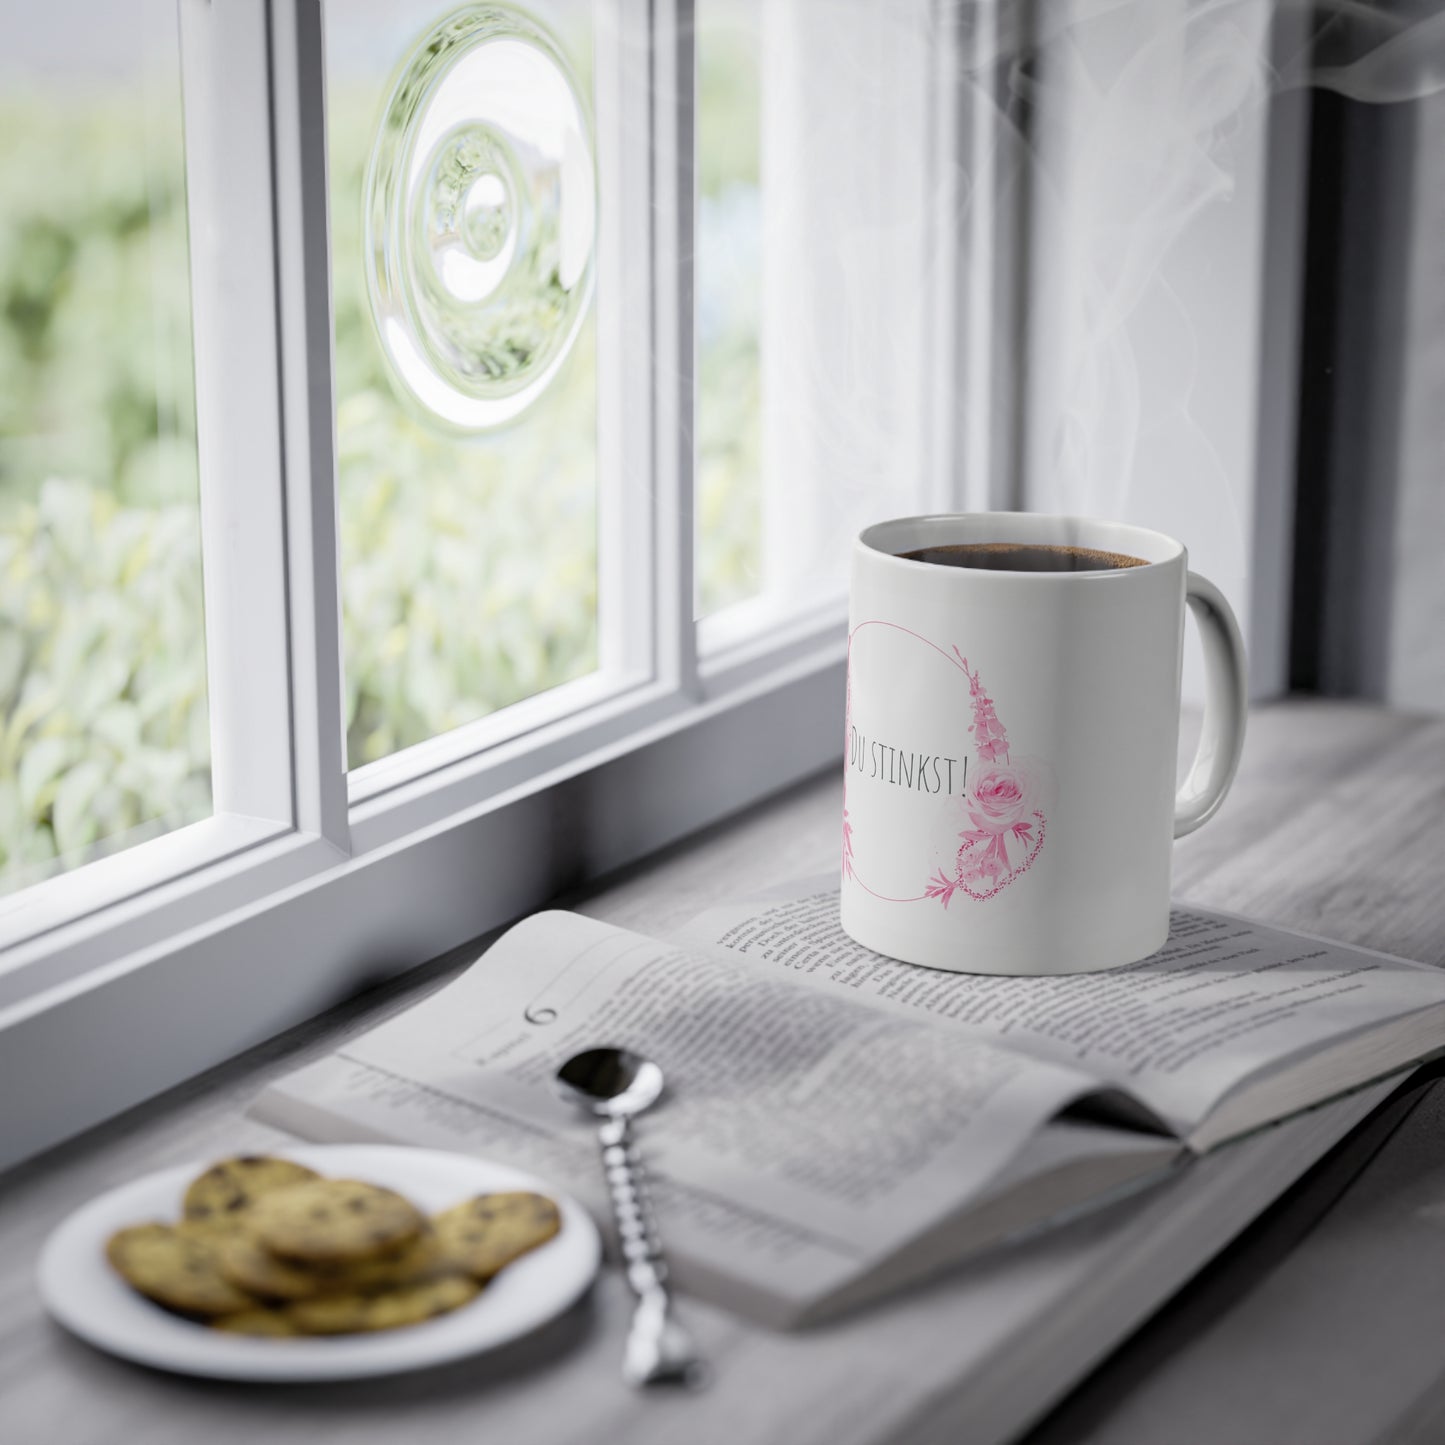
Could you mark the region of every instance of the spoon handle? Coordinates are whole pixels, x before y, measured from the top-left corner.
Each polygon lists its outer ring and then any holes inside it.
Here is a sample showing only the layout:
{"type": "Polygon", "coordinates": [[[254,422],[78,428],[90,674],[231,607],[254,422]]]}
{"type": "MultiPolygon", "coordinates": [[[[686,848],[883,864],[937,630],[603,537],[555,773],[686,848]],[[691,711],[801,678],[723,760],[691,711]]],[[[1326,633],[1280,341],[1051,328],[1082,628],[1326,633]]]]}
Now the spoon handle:
{"type": "Polygon", "coordinates": [[[605,1120],[599,1127],[599,1139],[628,1283],[637,1301],[629,1332],[623,1367],[624,1380],[635,1387],[659,1383],[698,1384],[705,1371],[692,1339],[673,1316],[667,1269],[627,1116],[605,1120]]]}

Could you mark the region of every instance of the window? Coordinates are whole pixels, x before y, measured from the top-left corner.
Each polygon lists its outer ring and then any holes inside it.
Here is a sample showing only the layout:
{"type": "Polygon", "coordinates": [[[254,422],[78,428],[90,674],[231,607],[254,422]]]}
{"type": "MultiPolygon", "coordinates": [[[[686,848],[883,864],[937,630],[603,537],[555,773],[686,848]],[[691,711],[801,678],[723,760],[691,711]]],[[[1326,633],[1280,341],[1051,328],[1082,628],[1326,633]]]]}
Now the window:
{"type": "Polygon", "coordinates": [[[178,34],[174,7],[146,0],[131,15],[85,0],[6,16],[7,43],[0,50],[0,721],[0,891],[5,894],[210,815],[211,788],[178,34]]]}
{"type": "Polygon", "coordinates": [[[763,206],[761,163],[763,6],[760,0],[700,0],[696,13],[697,133],[697,449],[695,493],[696,615],[703,618],[757,595],[763,588],[762,385],[761,357],[763,206]]]}
{"type": "Polygon", "coordinates": [[[762,3],[758,0],[699,0],[696,13],[698,430],[697,467],[697,611],[704,657],[841,605],[851,538],[868,519],[950,506],[958,476],[930,429],[949,426],[957,323],[951,272],[970,218],[967,197],[955,187],[959,135],[950,124],[959,63],[952,10],[925,0],[762,3]]]}
{"type": "MultiPolygon", "coordinates": [[[[0,846],[23,858],[0,905],[0,1096],[42,1100],[5,1144],[17,1158],[313,1013],[370,979],[415,964],[835,762],[841,730],[848,542],[868,516],[1049,501],[1068,476],[1050,461],[1102,387],[1127,406],[1131,374],[1086,364],[1090,292],[1063,306],[1085,258],[1110,280],[1121,222],[1093,193],[1077,107],[1147,159],[1180,151],[1203,165],[1242,145],[1259,180],[1264,129],[1236,126],[1214,64],[1247,32],[1245,71],[1260,75],[1261,25],[1237,31],[1215,6],[1166,40],[1133,9],[1044,26],[1034,7],[910,0],[528,0],[522,6],[380,0],[61,0],[42,8],[0,0],[0,123],[28,134],[0,157],[0,369],[0,680],[9,710],[0,758],[0,846]],[[1133,125],[1117,88],[1156,70],[1129,59],[1158,40],[1211,103],[1204,150],[1184,131],[1133,125]],[[64,576],[82,604],[47,610],[23,598],[43,553],[17,541],[49,508],[69,528],[64,576]],[[17,723],[49,648],[65,653],[90,723],[51,703],[29,732],[17,723]],[[19,848],[14,802],[24,792],[49,839],[19,848]],[[106,546],[149,527],[154,540],[111,565],[106,546]],[[91,620],[119,661],[91,667],[91,620]],[[57,228],[47,207],[72,194],[85,203],[57,228]],[[130,624],[148,606],[164,626],[130,624]]],[[[1199,232],[1130,323],[1152,338],[1189,282],[1215,347],[1214,391],[1156,367],[1146,383],[1212,406],[1256,375],[1251,288],[1215,306],[1215,258],[1246,267],[1265,188],[1241,188],[1229,250],[1199,232]]],[[[1252,423],[1235,408],[1226,429],[1238,463],[1252,423]]],[[[1148,169],[1119,178],[1153,199],[1148,169]]]]}
{"type": "MultiPolygon", "coordinates": [[[[7,319],[42,327],[33,353],[2,358],[18,381],[0,421],[9,585],[41,555],[14,540],[25,526],[71,527],[61,580],[85,605],[53,609],[66,628],[92,627],[90,660],[119,655],[129,691],[103,667],[80,667],[75,692],[105,716],[86,743],[136,740],[105,707],[105,687],[166,722],[130,759],[42,748],[24,776],[70,872],[18,888],[0,910],[0,1088],[50,1100],[6,1146],[18,1157],[259,1038],[373,976],[425,958],[820,767],[830,757],[841,684],[842,614],[836,590],[783,633],[747,626],[699,663],[697,599],[722,610],[770,591],[762,500],[760,330],[740,334],[741,366],[715,368],[711,322],[697,313],[697,269],[733,254],[716,243],[715,187],[694,193],[720,120],[711,79],[701,89],[691,4],[541,0],[520,7],[420,6],[393,0],[275,0],[268,6],[73,0],[39,14],[4,0],[4,123],[31,134],[4,159],[7,319]],[[722,484],[696,491],[699,404],[708,414],[737,382],[747,420],[722,484]],[[729,543],[694,517],[737,492],[749,516],[729,543]],[[89,205],[45,231],[47,166],[50,196],[76,194],[89,205]],[[111,795],[144,764],[158,771],[129,813],[111,795]],[[104,573],[110,532],[132,549],[104,573]],[[147,631],[129,618],[142,605],[164,625],[147,631]]],[[[701,62],[756,138],[762,40],[755,8],[738,53],[701,62]]],[[[757,139],[749,198],[725,200],[754,231],[743,277],[759,310],[757,139]]],[[[6,640],[13,721],[45,645],[6,640]]],[[[7,601],[10,636],[45,609],[7,601]]],[[[42,742],[66,724],[69,701],[46,706],[42,742]]],[[[735,423],[709,421],[705,469],[735,423]]]]}
{"type": "Polygon", "coordinates": [[[456,6],[332,4],[325,10],[338,482],[347,754],[352,770],[590,673],[598,668],[596,335],[590,306],[595,228],[590,6],[574,2],[458,22],[456,6]],[[574,238],[575,257],[561,255],[563,233],[574,238]]]}

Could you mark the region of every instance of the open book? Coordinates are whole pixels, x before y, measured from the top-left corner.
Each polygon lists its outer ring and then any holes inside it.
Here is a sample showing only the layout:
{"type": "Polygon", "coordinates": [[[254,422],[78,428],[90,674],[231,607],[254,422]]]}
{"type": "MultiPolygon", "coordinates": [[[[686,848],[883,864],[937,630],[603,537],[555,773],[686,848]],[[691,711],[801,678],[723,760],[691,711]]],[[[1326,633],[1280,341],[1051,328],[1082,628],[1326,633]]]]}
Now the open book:
{"type": "Polygon", "coordinates": [[[550,1082],[557,1064],[576,1050],[604,1043],[631,1046],[663,1066],[669,1093],[638,1128],[666,1245],[679,1285],[770,1325],[800,1325],[890,1290],[977,1250],[1146,1185],[1217,1145],[1398,1069],[1445,1044],[1445,971],[1217,915],[1176,909],[1167,946],[1147,961],[1111,972],[1026,979],[949,974],[894,962],[865,951],[840,931],[836,890],[803,885],[706,912],[675,942],[662,942],[567,912],[540,913],[513,927],[461,976],[421,1004],[267,1090],[252,1112],[312,1140],[377,1139],[473,1151],[559,1181],[604,1216],[607,1205],[590,1124],[557,1097],[550,1082]]]}

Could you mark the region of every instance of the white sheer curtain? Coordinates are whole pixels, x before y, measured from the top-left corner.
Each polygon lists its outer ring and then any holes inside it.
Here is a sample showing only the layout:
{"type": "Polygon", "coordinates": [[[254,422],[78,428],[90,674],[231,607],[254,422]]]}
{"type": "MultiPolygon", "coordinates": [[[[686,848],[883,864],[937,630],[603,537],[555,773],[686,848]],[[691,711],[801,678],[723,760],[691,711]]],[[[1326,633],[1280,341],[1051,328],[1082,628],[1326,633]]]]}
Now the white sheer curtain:
{"type": "MultiPolygon", "coordinates": [[[[1271,0],[1232,0],[1206,7],[1178,0],[1103,5],[1093,0],[1063,0],[1048,16],[1036,64],[1028,350],[1024,396],[1023,502],[1029,509],[1090,514],[1152,526],[1176,536],[1188,546],[1192,564],[1224,590],[1249,636],[1250,575],[1255,541],[1257,416],[1266,307],[1294,299],[1265,292],[1266,164],[1269,140],[1271,0]]],[[[1186,695],[1200,695],[1193,659],[1187,668],[1186,695]]]]}
{"type": "Polygon", "coordinates": [[[923,444],[939,381],[939,356],[954,319],[939,310],[937,289],[945,260],[935,242],[939,206],[951,205],[935,123],[942,58],[930,0],[769,0],[763,11],[762,191],[764,216],[762,337],[764,564],[765,599],[788,609],[845,591],[850,539],[866,522],[933,506],[941,485],[923,444]]]}

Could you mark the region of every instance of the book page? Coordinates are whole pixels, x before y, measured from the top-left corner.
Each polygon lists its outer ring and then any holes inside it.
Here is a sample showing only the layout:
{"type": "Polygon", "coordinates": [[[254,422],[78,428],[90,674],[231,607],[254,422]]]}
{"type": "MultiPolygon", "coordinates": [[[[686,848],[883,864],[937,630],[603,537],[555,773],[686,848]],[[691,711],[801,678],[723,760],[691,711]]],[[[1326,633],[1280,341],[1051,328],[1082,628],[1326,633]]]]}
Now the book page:
{"type": "Polygon", "coordinates": [[[387,1138],[472,1151],[553,1177],[606,1214],[592,1125],[554,1090],[557,1065],[577,1050],[607,1044],[635,1048],[660,1064],[669,1085],[662,1103],[638,1123],[640,1147],[653,1174],[670,1245],[688,1264],[799,1299],[823,1291],[984,1190],[1048,1119],[1096,1085],[1082,1074],[951,1035],[930,1024],[755,974],[740,960],[713,950],[681,949],[574,915],[551,912],[517,925],[454,984],[274,1089],[256,1112],[311,1137],[387,1138]]]}
{"type": "Polygon", "coordinates": [[[1445,971],[1201,910],[1174,908],[1165,949],[1140,963],[1104,972],[1024,978],[968,975],[903,964],[871,952],[842,932],[837,887],[831,878],[808,880],[705,912],[684,929],[685,939],[721,947],[831,996],[851,997],[899,1016],[929,1017],[967,1036],[1079,1069],[1125,1089],[1186,1137],[1229,1092],[1288,1059],[1386,1022],[1445,1002],[1445,971]]]}

